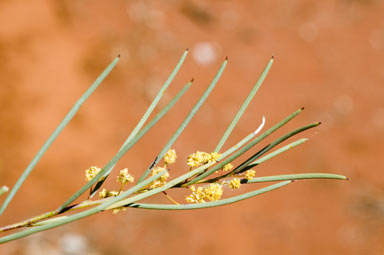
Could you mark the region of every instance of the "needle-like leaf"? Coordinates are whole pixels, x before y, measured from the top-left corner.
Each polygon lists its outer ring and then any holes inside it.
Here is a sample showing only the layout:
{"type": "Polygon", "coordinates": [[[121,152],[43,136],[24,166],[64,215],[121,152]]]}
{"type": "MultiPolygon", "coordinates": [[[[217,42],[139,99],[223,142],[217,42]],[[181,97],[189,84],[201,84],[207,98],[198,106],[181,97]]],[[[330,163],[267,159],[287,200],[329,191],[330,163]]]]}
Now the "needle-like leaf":
{"type": "Polygon", "coordinates": [[[83,104],[88,98],[96,89],[103,81],[116,65],[120,58],[119,55],[102,73],[95,81],[85,93],[83,94],[64,118],[63,120],[51,135],[24,171],[21,176],[13,187],[2,205],[0,209],[0,215],[2,214],[10,202],[25,180],[27,178],[41,158],[47,150],[70,121],[75,115],[83,104]]]}

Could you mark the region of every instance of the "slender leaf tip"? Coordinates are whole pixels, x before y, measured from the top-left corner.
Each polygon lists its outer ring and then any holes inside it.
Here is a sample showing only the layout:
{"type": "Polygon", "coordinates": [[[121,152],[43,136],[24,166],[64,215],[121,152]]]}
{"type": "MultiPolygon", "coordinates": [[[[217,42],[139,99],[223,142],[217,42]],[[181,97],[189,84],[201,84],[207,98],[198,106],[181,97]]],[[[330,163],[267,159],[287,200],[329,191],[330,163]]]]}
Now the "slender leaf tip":
{"type": "Polygon", "coordinates": [[[264,126],[265,124],[265,116],[262,117],[262,122],[259,126],[253,133],[256,134],[260,132],[264,126]]]}
{"type": "Polygon", "coordinates": [[[0,195],[2,195],[10,190],[9,189],[8,187],[4,185],[4,187],[3,185],[0,189],[0,195]]]}

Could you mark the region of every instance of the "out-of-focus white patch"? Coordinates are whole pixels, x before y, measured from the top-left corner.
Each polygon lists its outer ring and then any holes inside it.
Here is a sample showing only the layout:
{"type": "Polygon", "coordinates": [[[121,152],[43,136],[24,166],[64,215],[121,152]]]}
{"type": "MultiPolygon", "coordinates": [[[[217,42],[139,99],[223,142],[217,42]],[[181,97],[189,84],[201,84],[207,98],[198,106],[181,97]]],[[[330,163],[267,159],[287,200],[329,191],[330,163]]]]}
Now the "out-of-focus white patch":
{"type": "Polygon", "coordinates": [[[353,110],[353,100],[351,96],[347,95],[343,95],[341,96],[337,97],[334,103],[334,107],[337,113],[338,112],[339,114],[343,114],[345,115],[350,114],[353,110]]]}
{"type": "Polygon", "coordinates": [[[25,246],[23,247],[24,253],[22,254],[29,255],[38,255],[42,254],[59,255],[60,253],[56,246],[46,239],[48,238],[45,237],[45,233],[38,233],[33,235],[26,238],[25,246]]]}
{"type": "Polygon", "coordinates": [[[303,41],[311,42],[315,40],[318,36],[318,27],[315,23],[307,22],[301,25],[298,30],[298,33],[301,39],[305,40],[303,41]]]}
{"type": "Polygon", "coordinates": [[[217,51],[213,44],[208,42],[200,42],[195,45],[192,51],[192,55],[194,59],[198,64],[203,65],[208,65],[214,62],[217,58],[217,51]]]}
{"type": "Polygon", "coordinates": [[[384,108],[378,108],[373,112],[371,120],[372,120],[373,125],[375,125],[377,127],[384,127],[384,108]]]}
{"type": "Polygon", "coordinates": [[[87,244],[86,240],[83,236],[78,234],[70,233],[71,234],[66,234],[61,237],[59,241],[59,243],[60,247],[64,254],[72,255],[77,254],[86,254],[87,250],[87,244]]]}

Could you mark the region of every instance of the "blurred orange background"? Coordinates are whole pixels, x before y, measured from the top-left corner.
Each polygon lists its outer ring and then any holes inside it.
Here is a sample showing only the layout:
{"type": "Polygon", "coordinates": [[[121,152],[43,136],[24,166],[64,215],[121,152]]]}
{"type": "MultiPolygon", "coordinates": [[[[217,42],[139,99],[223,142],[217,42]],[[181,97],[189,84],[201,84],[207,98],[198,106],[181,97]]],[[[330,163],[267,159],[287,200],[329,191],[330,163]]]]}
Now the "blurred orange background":
{"type": "MultiPolygon", "coordinates": [[[[301,115],[249,153],[257,151],[270,141],[301,125],[320,120],[323,125],[298,136],[311,138],[308,142],[255,168],[258,176],[289,173],[322,172],[338,173],[350,177],[351,181],[315,180],[298,182],[276,191],[229,206],[193,211],[158,211],[129,209],[116,215],[108,212],[0,246],[0,254],[299,254],[384,254],[384,185],[382,152],[384,120],[384,72],[382,60],[384,56],[384,2],[376,0],[272,1],[79,1],[15,0],[0,2],[0,140],[0,184],[12,187],[25,168],[74,103],[117,54],[121,54],[121,60],[99,89],[94,93],[44,156],[0,219],[1,226],[23,220],[56,208],[84,184],[84,170],[92,165],[103,166],[112,158],[138,121],[186,48],[191,49],[188,58],[157,109],[161,109],[192,77],[196,79],[191,89],[170,113],[153,128],[120,162],[115,170],[128,167],[137,178],[147,167],[168,140],[207,86],[225,57],[230,56],[227,69],[212,94],[173,147],[178,152],[178,161],[171,169],[171,176],[175,177],[188,169],[185,163],[187,155],[197,150],[212,151],[271,56],[275,55],[275,62],[266,80],[226,144],[224,150],[257,128],[264,114],[267,129],[303,105],[307,108],[301,115]]],[[[146,201],[160,203],[169,203],[163,196],[156,196],[146,201]]],[[[186,193],[173,192],[172,196],[181,203],[186,193]]],[[[114,178],[110,178],[106,186],[117,187],[114,178]]],[[[254,189],[264,185],[246,186],[240,192],[254,189]]],[[[226,189],[226,197],[239,193],[226,189]]]]}

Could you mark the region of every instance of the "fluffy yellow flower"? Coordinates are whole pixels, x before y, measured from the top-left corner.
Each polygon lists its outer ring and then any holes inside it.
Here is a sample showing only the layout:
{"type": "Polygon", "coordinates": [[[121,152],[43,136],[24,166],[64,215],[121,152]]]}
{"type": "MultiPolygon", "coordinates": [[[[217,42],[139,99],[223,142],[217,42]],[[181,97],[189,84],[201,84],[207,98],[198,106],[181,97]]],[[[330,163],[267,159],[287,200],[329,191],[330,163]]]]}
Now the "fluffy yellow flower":
{"type": "Polygon", "coordinates": [[[99,197],[102,198],[106,198],[107,196],[107,192],[108,192],[105,188],[100,192],[99,193],[99,197]]]}
{"type": "Polygon", "coordinates": [[[230,163],[226,164],[223,168],[223,171],[228,171],[233,168],[233,165],[230,163]]]}
{"type": "Polygon", "coordinates": [[[251,169],[252,170],[247,170],[246,172],[246,176],[245,174],[247,180],[252,180],[255,176],[255,171],[251,169]]]}
{"type": "Polygon", "coordinates": [[[211,201],[216,201],[220,199],[223,193],[223,190],[222,185],[215,183],[213,183],[208,186],[209,187],[204,188],[204,192],[205,198],[211,201]]]}
{"type": "Polygon", "coordinates": [[[195,186],[191,186],[190,190],[193,192],[188,196],[186,197],[186,201],[189,203],[205,203],[203,189],[202,187],[198,187],[196,190],[195,186]]]}
{"type": "Polygon", "coordinates": [[[221,157],[221,154],[216,152],[209,153],[198,151],[197,152],[192,154],[188,156],[187,163],[190,167],[197,167],[208,163],[215,162],[221,157]]]}
{"type": "Polygon", "coordinates": [[[202,152],[198,151],[188,156],[187,161],[187,165],[189,165],[191,167],[197,167],[203,164],[207,157],[208,153],[204,152],[202,152]]]}
{"type": "Polygon", "coordinates": [[[212,152],[210,155],[210,159],[208,161],[209,163],[214,162],[216,162],[221,156],[221,154],[216,152],[212,152]]]}
{"type": "Polygon", "coordinates": [[[205,203],[206,201],[207,200],[212,201],[216,201],[220,199],[223,193],[223,189],[221,184],[213,183],[203,188],[201,187],[195,188],[195,186],[191,186],[191,188],[190,188],[192,192],[189,196],[186,197],[186,201],[190,203],[205,203]]]}
{"type": "Polygon", "coordinates": [[[232,189],[239,189],[241,185],[240,179],[236,178],[235,178],[231,180],[229,184],[229,187],[232,189]]]}
{"type": "MultiPolygon", "coordinates": [[[[167,172],[161,176],[150,185],[150,189],[154,189],[155,188],[160,187],[166,184],[166,181],[169,177],[169,173],[167,172]]],[[[152,176],[153,176],[167,169],[164,167],[156,167],[152,170],[151,175],[152,176]]]]}
{"type": "Polygon", "coordinates": [[[169,149],[165,155],[164,155],[163,159],[166,165],[175,163],[175,162],[177,158],[176,151],[172,149],[170,149],[170,151],[169,149]]]}
{"type": "Polygon", "coordinates": [[[127,182],[133,183],[134,181],[134,177],[132,175],[128,173],[128,169],[127,168],[123,168],[125,169],[120,170],[119,175],[117,177],[117,182],[124,184],[129,183],[127,182]]]}
{"type": "Polygon", "coordinates": [[[94,178],[101,170],[102,169],[95,166],[91,166],[91,167],[85,170],[85,175],[87,183],[88,182],[94,178]]]}

